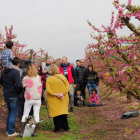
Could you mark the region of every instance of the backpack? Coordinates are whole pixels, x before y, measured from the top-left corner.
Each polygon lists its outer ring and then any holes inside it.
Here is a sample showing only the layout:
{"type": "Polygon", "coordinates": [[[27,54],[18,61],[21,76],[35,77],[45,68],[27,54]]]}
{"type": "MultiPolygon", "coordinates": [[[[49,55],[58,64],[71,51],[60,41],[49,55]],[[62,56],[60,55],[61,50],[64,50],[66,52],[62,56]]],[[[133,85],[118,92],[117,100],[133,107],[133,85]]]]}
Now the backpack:
{"type": "Polygon", "coordinates": [[[122,119],[127,119],[127,118],[139,116],[139,111],[132,111],[128,112],[124,112],[121,118],[122,119]]]}

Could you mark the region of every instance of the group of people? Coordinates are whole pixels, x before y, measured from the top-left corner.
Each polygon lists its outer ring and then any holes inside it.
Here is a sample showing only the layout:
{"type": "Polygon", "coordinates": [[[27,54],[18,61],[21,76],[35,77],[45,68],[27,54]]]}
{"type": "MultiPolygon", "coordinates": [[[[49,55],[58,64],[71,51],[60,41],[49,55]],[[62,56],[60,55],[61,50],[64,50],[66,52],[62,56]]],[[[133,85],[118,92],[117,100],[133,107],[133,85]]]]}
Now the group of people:
{"type": "Polygon", "coordinates": [[[55,126],[54,132],[58,133],[60,129],[64,129],[65,131],[69,132],[69,127],[67,119],[68,111],[68,106],[70,107],[70,111],[74,113],[74,105],[79,107],[84,105],[84,101],[86,98],[85,89],[87,85],[89,92],[89,106],[99,106],[103,105],[100,98],[97,86],[99,85],[99,79],[97,74],[94,70],[93,72],[93,68],[90,64],[87,69],[84,65],[84,60],[76,60],[77,65],[75,69],[73,68],[71,64],[67,62],[67,57],[62,57],[62,62],[59,67],[54,64],[51,64],[49,57],[46,61],[46,65],[43,69],[41,64],[37,67],[31,63],[31,59],[25,60],[24,61],[17,57],[13,57],[13,41],[7,41],[6,46],[7,47],[2,53],[1,57],[2,65],[4,69],[1,74],[0,83],[3,87],[4,98],[7,105],[8,111],[7,119],[6,124],[6,135],[10,137],[11,136],[18,136],[23,137],[23,134],[26,123],[26,118],[28,118],[29,114],[33,116],[36,122],[36,126],[33,135],[34,136],[38,135],[37,131],[38,129],[40,120],[39,115],[41,104],[47,99],[50,117],[53,117],[54,126],[55,126]],[[20,112],[21,118],[21,129],[20,133],[15,133],[15,125],[18,112],[20,112]]]}

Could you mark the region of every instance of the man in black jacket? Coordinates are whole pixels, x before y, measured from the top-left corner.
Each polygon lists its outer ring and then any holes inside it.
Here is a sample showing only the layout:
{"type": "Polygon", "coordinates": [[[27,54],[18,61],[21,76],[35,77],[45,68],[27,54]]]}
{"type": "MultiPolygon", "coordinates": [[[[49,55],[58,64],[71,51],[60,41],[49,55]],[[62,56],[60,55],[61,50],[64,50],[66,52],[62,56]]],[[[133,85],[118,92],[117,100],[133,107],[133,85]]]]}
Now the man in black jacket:
{"type": "MultiPolygon", "coordinates": [[[[19,95],[22,89],[22,85],[19,72],[17,70],[13,69],[4,69],[2,72],[1,78],[0,79],[0,83],[3,87],[4,98],[8,108],[8,112],[6,126],[6,132],[7,136],[16,136],[20,134],[18,133],[16,133],[15,130],[16,116],[17,118],[19,103],[19,95]]],[[[20,64],[20,58],[16,57],[13,60],[13,64],[17,66],[18,68],[20,64]]]]}
{"type": "Polygon", "coordinates": [[[75,69],[76,77],[77,85],[76,83],[75,93],[76,95],[77,89],[80,89],[82,94],[85,100],[86,97],[85,92],[85,88],[87,84],[87,69],[88,68],[84,67],[84,60],[82,59],[81,58],[80,65],[79,67],[75,69]]]}

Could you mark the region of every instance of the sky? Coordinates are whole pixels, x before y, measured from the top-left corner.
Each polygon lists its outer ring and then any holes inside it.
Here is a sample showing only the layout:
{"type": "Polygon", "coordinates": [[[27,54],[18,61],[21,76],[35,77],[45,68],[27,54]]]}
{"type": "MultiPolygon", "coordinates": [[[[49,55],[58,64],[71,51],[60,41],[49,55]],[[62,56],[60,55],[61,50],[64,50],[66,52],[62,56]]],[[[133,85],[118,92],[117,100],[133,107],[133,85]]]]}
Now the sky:
{"type": "MultiPolygon", "coordinates": [[[[78,59],[83,59],[85,56],[85,49],[89,43],[94,43],[95,41],[89,35],[93,32],[92,28],[88,25],[87,20],[88,20],[94,25],[99,28],[100,28],[102,24],[106,26],[110,25],[111,17],[111,12],[116,10],[112,4],[113,0],[1,0],[0,13],[1,20],[0,25],[0,30],[4,36],[5,32],[5,25],[9,28],[13,25],[13,33],[17,34],[17,38],[20,44],[28,44],[26,49],[33,49],[37,52],[41,48],[47,52],[55,58],[61,58],[65,55],[67,57],[69,62],[74,63],[78,59]]],[[[118,35],[128,35],[132,32],[126,27],[122,30],[118,30],[118,35]]],[[[140,5],[140,0],[132,0],[132,5],[140,5]]],[[[133,20],[131,21],[137,28],[139,24],[140,26],[139,20],[133,20]]],[[[121,3],[127,3],[128,0],[120,0],[121,3]]]]}

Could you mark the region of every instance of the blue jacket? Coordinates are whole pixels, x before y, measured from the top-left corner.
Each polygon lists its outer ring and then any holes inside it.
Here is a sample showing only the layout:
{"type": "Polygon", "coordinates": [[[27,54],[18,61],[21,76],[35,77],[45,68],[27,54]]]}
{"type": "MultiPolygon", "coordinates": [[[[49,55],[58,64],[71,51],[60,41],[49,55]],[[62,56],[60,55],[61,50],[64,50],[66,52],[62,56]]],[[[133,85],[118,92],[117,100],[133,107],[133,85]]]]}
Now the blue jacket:
{"type": "Polygon", "coordinates": [[[2,72],[1,78],[0,79],[0,83],[3,87],[3,89],[4,97],[15,98],[19,97],[19,95],[22,89],[22,84],[20,79],[20,75],[18,71],[14,69],[4,69],[2,72]]]}

